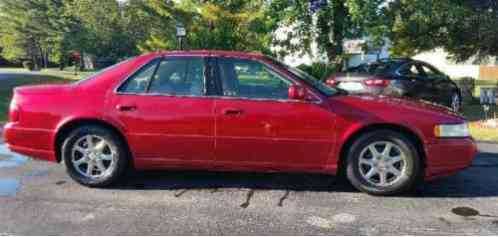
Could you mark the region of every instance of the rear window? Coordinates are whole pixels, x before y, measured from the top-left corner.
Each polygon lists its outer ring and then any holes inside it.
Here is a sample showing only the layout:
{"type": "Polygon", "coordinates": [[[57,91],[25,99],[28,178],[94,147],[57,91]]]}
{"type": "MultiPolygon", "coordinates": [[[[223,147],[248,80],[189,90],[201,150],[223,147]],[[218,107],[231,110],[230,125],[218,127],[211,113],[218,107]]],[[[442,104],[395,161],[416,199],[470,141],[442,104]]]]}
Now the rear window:
{"type": "Polygon", "coordinates": [[[131,61],[137,57],[133,57],[131,58],[130,58],[115,64],[107,67],[96,72],[92,74],[87,77],[74,82],[74,84],[80,84],[84,82],[89,81],[95,78],[99,78],[97,77],[119,66],[131,61]]]}
{"type": "Polygon", "coordinates": [[[362,64],[358,66],[349,68],[345,71],[347,72],[352,73],[363,73],[376,74],[380,74],[387,73],[397,68],[399,64],[398,62],[375,62],[377,63],[367,64],[362,64]]]}

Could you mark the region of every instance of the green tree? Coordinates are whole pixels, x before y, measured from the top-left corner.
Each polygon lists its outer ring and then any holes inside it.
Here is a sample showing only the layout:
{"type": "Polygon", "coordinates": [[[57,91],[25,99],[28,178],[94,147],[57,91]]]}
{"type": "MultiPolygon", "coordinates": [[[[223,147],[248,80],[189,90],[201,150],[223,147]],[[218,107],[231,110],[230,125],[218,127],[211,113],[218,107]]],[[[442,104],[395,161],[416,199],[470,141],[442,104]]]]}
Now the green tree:
{"type": "Polygon", "coordinates": [[[138,50],[134,37],[135,29],[131,23],[133,21],[126,17],[125,12],[125,5],[120,5],[117,1],[101,0],[76,0],[74,1],[66,1],[66,13],[72,16],[79,23],[79,27],[72,31],[72,35],[66,39],[68,39],[69,48],[85,53],[93,55],[99,58],[105,58],[114,61],[118,59],[128,57],[137,54],[138,50]]]}
{"type": "Polygon", "coordinates": [[[175,27],[178,23],[183,24],[187,30],[187,48],[192,49],[212,49],[258,51],[269,53],[271,40],[270,27],[268,21],[267,11],[269,4],[265,0],[247,1],[240,0],[222,1],[185,0],[178,2],[173,1],[151,0],[144,1],[140,11],[148,18],[147,21],[160,22],[151,25],[148,39],[139,46],[144,51],[148,51],[162,49],[177,49],[177,43],[175,27]]]}
{"type": "Polygon", "coordinates": [[[276,23],[276,27],[283,28],[287,28],[285,37],[283,39],[275,38],[274,43],[283,49],[278,53],[281,57],[288,53],[311,54],[314,43],[318,46],[319,52],[326,55],[329,63],[336,64],[340,64],[342,59],[344,39],[356,36],[360,33],[358,26],[351,16],[348,0],[314,0],[310,1],[304,0],[272,0],[270,15],[276,23]]]}
{"type": "Polygon", "coordinates": [[[61,41],[61,35],[57,28],[60,23],[59,18],[63,4],[61,0],[26,0],[22,1],[8,0],[0,0],[0,20],[2,23],[0,26],[0,46],[4,48],[2,55],[6,58],[11,60],[22,59],[31,59],[37,68],[41,64],[47,64],[49,52],[59,45],[61,41]]]}
{"type": "Polygon", "coordinates": [[[384,37],[389,39],[392,43],[392,54],[400,56],[412,56],[420,52],[442,47],[457,61],[464,61],[475,56],[479,60],[498,55],[498,8],[498,2],[494,0],[395,0],[387,3],[376,12],[379,13],[371,18],[374,25],[369,25],[370,33],[378,38],[384,37]]]}

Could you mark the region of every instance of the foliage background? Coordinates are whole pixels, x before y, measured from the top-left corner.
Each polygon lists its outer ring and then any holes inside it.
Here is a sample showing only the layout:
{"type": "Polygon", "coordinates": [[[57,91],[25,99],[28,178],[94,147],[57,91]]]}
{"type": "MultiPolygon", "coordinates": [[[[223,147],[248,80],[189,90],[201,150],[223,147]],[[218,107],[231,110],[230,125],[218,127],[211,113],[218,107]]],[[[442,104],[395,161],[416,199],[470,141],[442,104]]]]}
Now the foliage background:
{"type": "Polygon", "coordinates": [[[290,54],[300,56],[317,54],[325,55],[325,59],[312,67],[320,69],[319,63],[326,64],[328,68],[340,68],[345,58],[343,44],[346,39],[368,37],[368,45],[378,47],[388,41],[392,43],[391,52],[394,56],[410,56],[423,51],[443,47],[457,62],[471,58],[480,61],[498,54],[498,1],[492,0],[270,0],[255,0],[251,1],[237,0],[13,0],[0,0],[0,55],[11,61],[31,60],[38,67],[54,64],[66,65],[72,53],[77,52],[86,55],[91,55],[97,60],[114,62],[127,57],[155,50],[170,50],[178,48],[175,27],[179,22],[187,28],[187,49],[208,49],[256,51],[281,58],[290,54]],[[278,29],[287,29],[284,34],[277,37],[278,29]],[[313,47],[319,51],[313,53],[313,47]]]}

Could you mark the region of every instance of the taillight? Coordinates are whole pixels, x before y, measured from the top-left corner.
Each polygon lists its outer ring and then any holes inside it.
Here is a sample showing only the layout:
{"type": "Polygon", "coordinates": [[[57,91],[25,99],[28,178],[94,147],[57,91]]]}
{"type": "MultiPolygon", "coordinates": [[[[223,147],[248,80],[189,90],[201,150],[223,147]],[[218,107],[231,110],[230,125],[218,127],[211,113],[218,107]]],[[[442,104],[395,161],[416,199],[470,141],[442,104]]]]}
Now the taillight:
{"type": "Polygon", "coordinates": [[[19,121],[20,107],[14,102],[16,101],[12,101],[10,105],[9,112],[9,119],[11,122],[15,122],[19,121]]]}
{"type": "Polygon", "coordinates": [[[386,87],[390,84],[390,80],[380,79],[368,79],[364,81],[364,83],[366,86],[377,87],[386,87]]]}

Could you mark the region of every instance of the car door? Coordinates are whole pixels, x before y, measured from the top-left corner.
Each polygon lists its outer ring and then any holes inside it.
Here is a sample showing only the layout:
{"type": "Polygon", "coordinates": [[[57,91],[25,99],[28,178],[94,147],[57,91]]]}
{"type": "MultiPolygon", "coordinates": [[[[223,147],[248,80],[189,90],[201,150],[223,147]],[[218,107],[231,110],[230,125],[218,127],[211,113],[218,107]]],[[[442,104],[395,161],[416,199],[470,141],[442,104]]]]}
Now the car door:
{"type": "Polygon", "coordinates": [[[420,65],[430,83],[430,86],[434,92],[432,100],[435,102],[448,106],[451,105],[451,100],[453,95],[457,89],[455,84],[445,75],[433,67],[425,63],[421,63],[420,65]]]}
{"type": "Polygon", "coordinates": [[[431,101],[432,100],[434,91],[430,84],[430,80],[427,80],[424,72],[421,68],[418,63],[410,62],[401,66],[397,73],[401,78],[401,83],[403,83],[404,95],[413,98],[431,101]]]}
{"type": "Polygon", "coordinates": [[[125,128],[129,143],[135,159],[135,164],[162,165],[175,166],[189,165],[208,166],[214,155],[214,99],[205,96],[206,92],[205,86],[206,82],[204,58],[198,57],[164,57],[150,62],[135,73],[119,87],[109,106],[111,116],[125,128]]]}
{"type": "Polygon", "coordinates": [[[240,169],[251,168],[286,170],[322,169],[328,158],[334,137],[333,124],[333,117],[328,110],[319,105],[319,100],[306,102],[302,101],[292,101],[288,99],[288,89],[290,85],[296,83],[264,63],[251,59],[246,59],[225,57],[218,59],[218,78],[221,84],[222,94],[216,101],[216,164],[240,169]]]}

